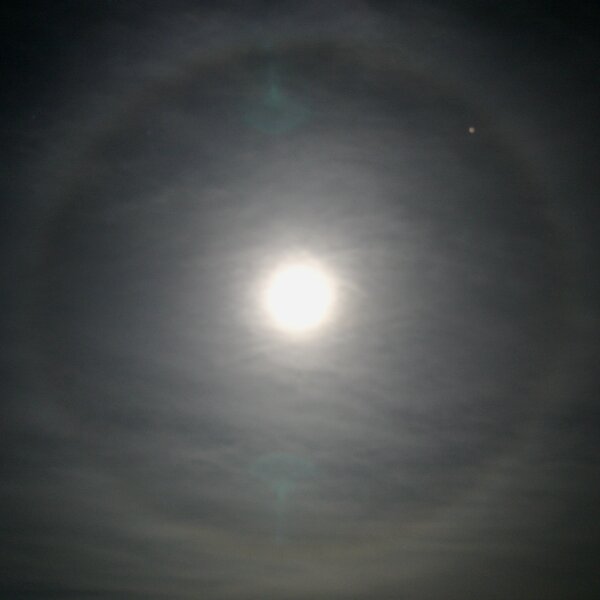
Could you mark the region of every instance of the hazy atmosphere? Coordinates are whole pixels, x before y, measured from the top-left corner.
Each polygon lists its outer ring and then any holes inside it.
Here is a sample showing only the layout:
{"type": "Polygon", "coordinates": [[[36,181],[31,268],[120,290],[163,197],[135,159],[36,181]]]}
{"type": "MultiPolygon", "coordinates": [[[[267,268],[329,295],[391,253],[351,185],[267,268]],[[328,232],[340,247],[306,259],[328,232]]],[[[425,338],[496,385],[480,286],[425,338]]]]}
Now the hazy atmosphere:
{"type": "Polygon", "coordinates": [[[1,50],[2,335],[0,508],[2,517],[1,599],[335,600],[591,599],[598,597],[600,475],[598,209],[600,18],[592,3],[440,1],[156,2],[108,1],[15,3],[3,16],[1,50]]]}

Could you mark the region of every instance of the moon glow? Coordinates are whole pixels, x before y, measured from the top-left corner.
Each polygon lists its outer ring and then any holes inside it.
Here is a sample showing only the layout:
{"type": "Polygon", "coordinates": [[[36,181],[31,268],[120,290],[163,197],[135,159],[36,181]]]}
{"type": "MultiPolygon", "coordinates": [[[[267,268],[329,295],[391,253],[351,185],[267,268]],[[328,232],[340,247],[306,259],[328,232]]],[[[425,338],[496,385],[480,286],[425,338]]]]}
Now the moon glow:
{"type": "Polygon", "coordinates": [[[315,264],[306,262],[298,262],[281,265],[270,277],[267,282],[264,294],[264,305],[271,324],[281,331],[296,335],[310,333],[323,326],[330,317],[334,299],[334,287],[331,279],[322,268],[315,264]]]}

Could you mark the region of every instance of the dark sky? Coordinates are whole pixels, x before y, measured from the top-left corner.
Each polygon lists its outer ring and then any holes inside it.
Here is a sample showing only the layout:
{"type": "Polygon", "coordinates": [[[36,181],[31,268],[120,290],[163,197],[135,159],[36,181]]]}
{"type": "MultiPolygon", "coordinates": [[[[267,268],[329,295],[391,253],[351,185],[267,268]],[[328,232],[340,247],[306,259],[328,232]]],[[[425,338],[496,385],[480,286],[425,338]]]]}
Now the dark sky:
{"type": "Polygon", "coordinates": [[[1,39],[2,358],[0,599],[332,600],[592,599],[600,593],[600,479],[598,211],[600,20],[593,3],[452,1],[444,2],[168,2],[68,1],[22,3],[3,10],[1,39]],[[274,330],[261,312],[256,289],[273,267],[300,253],[324,264],[336,283],[335,315],[312,336],[295,338],[274,330]]]}

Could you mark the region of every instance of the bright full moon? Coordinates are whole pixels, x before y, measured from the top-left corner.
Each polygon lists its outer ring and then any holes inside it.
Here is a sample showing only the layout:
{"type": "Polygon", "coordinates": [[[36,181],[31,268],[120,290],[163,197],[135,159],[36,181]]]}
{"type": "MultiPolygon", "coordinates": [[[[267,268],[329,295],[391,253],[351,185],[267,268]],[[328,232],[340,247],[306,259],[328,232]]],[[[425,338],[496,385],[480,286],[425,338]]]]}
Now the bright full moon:
{"type": "Polygon", "coordinates": [[[278,269],[267,282],[264,301],[268,313],[273,322],[280,329],[295,334],[307,333],[322,325],[329,315],[334,300],[333,285],[329,277],[317,266],[311,263],[296,263],[285,265],[278,269]]]}

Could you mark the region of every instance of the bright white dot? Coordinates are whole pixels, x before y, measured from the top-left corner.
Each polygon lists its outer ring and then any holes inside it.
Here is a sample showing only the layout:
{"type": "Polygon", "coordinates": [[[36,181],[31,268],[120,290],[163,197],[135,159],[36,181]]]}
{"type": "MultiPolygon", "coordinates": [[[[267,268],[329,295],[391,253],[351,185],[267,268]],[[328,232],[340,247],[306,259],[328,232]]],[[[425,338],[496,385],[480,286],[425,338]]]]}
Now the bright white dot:
{"type": "Polygon", "coordinates": [[[303,333],[315,329],[324,322],[329,315],[334,300],[333,285],[328,276],[316,265],[309,263],[297,263],[283,266],[274,273],[267,283],[264,300],[266,309],[274,324],[281,329],[293,333],[303,333]]]}

